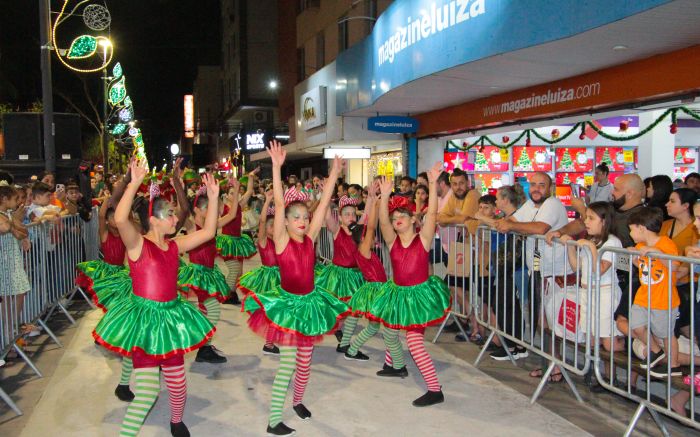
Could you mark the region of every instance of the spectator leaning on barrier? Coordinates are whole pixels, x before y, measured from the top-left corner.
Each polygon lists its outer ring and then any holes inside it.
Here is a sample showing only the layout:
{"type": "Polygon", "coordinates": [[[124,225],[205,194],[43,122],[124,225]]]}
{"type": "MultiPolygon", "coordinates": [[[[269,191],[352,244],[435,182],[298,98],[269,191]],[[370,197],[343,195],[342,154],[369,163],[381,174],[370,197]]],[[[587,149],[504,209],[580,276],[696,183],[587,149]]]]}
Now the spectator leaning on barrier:
{"type": "MultiPolygon", "coordinates": [[[[677,317],[680,300],[676,287],[676,274],[674,270],[679,264],[673,261],[670,269],[667,261],[653,258],[653,253],[661,253],[674,256],[678,256],[678,249],[671,239],[659,234],[663,220],[663,212],[657,208],[642,208],[629,217],[630,235],[636,243],[635,249],[641,253],[634,261],[639,270],[640,287],[630,310],[629,327],[634,338],[644,344],[646,350],[650,350],[648,359],[651,376],[662,377],[668,376],[668,366],[659,364],[665,357],[670,356],[670,376],[681,376],[682,372],[678,363],[678,343],[672,331],[677,317]],[[669,317],[671,329],[669,332],[669,317]],[[671,279],[669,288],[669,274],[671,279]],[[663,343],[663,348],[658,345],[663,343]]],[[[643,362],[640,367],[646,368],[647,363],[643,362]]],[[[638,347],[634,347],[638,355],[638,347]]]]}

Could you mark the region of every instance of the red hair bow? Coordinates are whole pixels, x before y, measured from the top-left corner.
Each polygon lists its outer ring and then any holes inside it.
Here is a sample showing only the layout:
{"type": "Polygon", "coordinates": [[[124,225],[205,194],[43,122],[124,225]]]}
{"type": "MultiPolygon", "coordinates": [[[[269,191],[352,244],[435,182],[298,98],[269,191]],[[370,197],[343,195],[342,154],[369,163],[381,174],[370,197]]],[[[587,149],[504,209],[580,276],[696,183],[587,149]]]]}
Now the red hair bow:
{"type": "Polygon", "coordinates": [[[402,196],[396,195],[389,200],[388,210],[391,215],[395,210],[400,208],[405,209],[410,211],[412,203],[408,198],[402,196]]]}
{"type": "Polygon", "coordinates": [[[149,208],[148,213],[149,217],[153,215],[152,212],[154,200],[161,195],[161,193],[159,185],[154,181],[152,181],[149,188],[149,208]]]}
{"type": "Polygon", "coordinates": [[[266,213],[267,216],[274,216],[275,214],[275,210],[274,205],[269,207],[268,206],[266,213]]]}

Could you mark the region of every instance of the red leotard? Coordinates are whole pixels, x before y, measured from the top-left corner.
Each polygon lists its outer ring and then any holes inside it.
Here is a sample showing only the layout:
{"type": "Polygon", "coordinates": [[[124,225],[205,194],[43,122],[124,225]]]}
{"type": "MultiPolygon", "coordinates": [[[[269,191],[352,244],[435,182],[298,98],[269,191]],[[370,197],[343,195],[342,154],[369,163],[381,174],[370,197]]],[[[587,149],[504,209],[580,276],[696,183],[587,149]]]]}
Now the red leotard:
{"type": "Polygon", "coordinates": [[[352,268],[357,267],[357,263],[355,259],[355,254],[357,251],[357,246],[352,237],[349,235],[341,228],[338,233],[333,242],[334,252],[332,263],[337,266],[348,268],[352,268]]]}
{"type": "Polygon", "coordinates": [[[126,253],[126,248],[120,237],[114,235],[110,232],[107,232],[107,237],[105,241],[101,243],[101,250],[103,254],[103,261],[109,264],[120,266],[124,264],[124,260],[126,253]]]}
{"type": "Polygon", "coordinates": [[[277,260],[277,256],[275,252],[275,246],[274,242],[271,238],[267,237],[266,240],[266,246],[262,247],[259,243],[257,245],[261,260],[262,265],[270,267],[278,265],[277,260]]]}
{"type": "Polygon", "coordinates": [[[393,279],[396,284],[400,286],[411,286],[420,284],[428,280],[429,275],[428,265],[429,267],[428,251],[425,250],[419,234],[416,234],[408,247],[404,248],[401,243],[401,239],[397,236],[390,250],[390,255],[393,271],[393,279]]]}
{"type": "Polygon", "coordinates": [[[314,276],[315,254],[314,245],[312,240],[308,236],[304,236],[303,244],[291,239],[282,253],[277,255],[277,260],[280,270],[281,286],[285,291],[293,294],[302,295],[310,293],[314,288],[314,276]]]}
{"type": "Polygon", "coordinates": [[[387,278],[385,270],[377,255],[372,251],[370,251],[370,259],[366,258],[357,251],[355,256],[358,266],[366,282],[386,282],[387,278]]]}
{"type": "MultiPolygon", "coordinates": [[[[223,234],[237,237],[241,237],[242,215],[240,204],[239,206],[234,219],[226,225],[222,227],[222,232],[223,234]]],[[[224,207],[223,214],[224,216],[229,213],[230,209],[227,204],[224,207]]]]}
{"type": "MultiPolygon", "coordinates": [[[[193,249],[188,252],[190,262],[196,264],[204,266],[209,268],[213,268],[216,256],[217,255],[216,242],[215,238],[213,238],[208,241],[193,249]]],[[[196,230],[203,229],[195,224],[196,230]]]]}
{"type": "Polygon", "coordinates": [[[140,297],[161,302],[166,302],[177,298],[177,282],[179,265],[177,244],[171,240],[166,240],[168,244],[168,249],[164,251],[148,239],[144,238],[141,255],[137,261],[129,260],[130,272],[134,294],[140,297]]]}

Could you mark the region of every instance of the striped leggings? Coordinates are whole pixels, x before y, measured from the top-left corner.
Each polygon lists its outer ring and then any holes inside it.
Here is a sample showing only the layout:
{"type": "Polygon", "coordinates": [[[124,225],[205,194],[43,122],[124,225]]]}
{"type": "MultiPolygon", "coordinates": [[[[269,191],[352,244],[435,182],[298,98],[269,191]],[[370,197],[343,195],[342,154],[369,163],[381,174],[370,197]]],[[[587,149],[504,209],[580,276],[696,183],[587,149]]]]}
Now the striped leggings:
{"type": "MultiPolygon", "coordinates": [[[[149,367],[147,368],[136,368],[134,371],[136,383],[135,388],[135,398],[130,404],[123,420],[119,437],[132,437],[137,436],[150,410],[156,402],[160,389],[159,371],[158,367],[149,367]]],[[[172,423],[178,423],[182,421],[187,392],[184,364],[176,366],[162,366],[163,376],[168,389],[172,423]]]]}
{"type": "Polygon", "coordinates": [[[310,368],[313,351],[313,346],[302,346],[296,347],[282,346],[280,349],[280,364],[272,386],[272,398],[270,408],[269,421],[269,425],[274,427],[282,421],[282,412],[292,374],[296,371],[294,382],[293,405],[295,406],[301,403],[310,377],[310,368]]]}
{"type": "Polygon", "coordinates": [[[424,340],[424,328],[409,330],[406,333],[407,342],[409,351],[425,382],[429,391],[439,391],[441,390],[439,382],[432,358],[425,349],[424,340]]]}
{"type": "Polygon", "coordinates": [[[243,262],[235,259],[225,260],[225,264],[227,268],[227,273],[225,279],[231,293],[236,293],[236,283],[242,272],[242,266],[243,262]]]}

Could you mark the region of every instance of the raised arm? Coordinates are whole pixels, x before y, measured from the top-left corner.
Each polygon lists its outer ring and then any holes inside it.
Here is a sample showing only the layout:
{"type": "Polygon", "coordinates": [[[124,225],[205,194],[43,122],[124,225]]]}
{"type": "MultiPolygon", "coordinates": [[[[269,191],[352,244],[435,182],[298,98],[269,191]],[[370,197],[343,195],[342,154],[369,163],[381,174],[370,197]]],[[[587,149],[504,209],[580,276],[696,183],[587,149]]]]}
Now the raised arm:
{"type": "Polygon", "coordinates": [[[146,160],[133,160],[130,164],[131,179],[125,190],[123,195],[115,210],[114,219],[122,240],[126,247],[128,255],[131,260],[136,260],[140,257],[143,242],[143,238],[138,230],[130,220],[131,210],[134,198],[143,180],[148,172],[146,160]]]}
{"type": "Polygon", "coordinates": [[[388,209],[391,192],[394,185],[393,179],[389,178],[383,176],[380,181],[380,185],[381,195],[379,211],[379,222],[382,235],[387,247],[391,247],[396,238],[396,234],[391,223],[388,209]]]}
{"type": "Polygon", "coordinates": [[[246,191],[240,199],[238,203],[242,207],[246,207],[250,198],[251,198],[254,192],[254,182],[258,172],[261,170],[258,166],[257,168],[248,173],[248,183],[246,187],[246,191]]]}
{"type": "Polygon", "coordinates": [[[365,207],[365,212],[367,215],[367,220],[365,226],[365,234],[358,248],[358,250],[363,257],[370,258],[371,254],[371,250],[377,236],[375,236],[378,223],[378,209],[379,205],[376,193],[379,185],[376,181],[370,188],[365,207]]]}
{"type": "Polygon", "coordinates": [[[176,226],[176,234],[183,227],[191,212],[190,210],[190,206],[185,188],[181,178],[181,174],[182,172],[180,166],[182,162],[183,158],[179,157],[175,162],[172,174],[171,184],[175,191],[178,204],[178,220],[176,226]]]}
{"type": "Polygon", "coordinates": [[[275,241],[275,248],[276,254],[280,254],[286,247],[289,241],[289,235],[286,230],[285,225],[285,214],[284,193],[283,184],[281,176],[281,168],[284,163],[286,156],[286,151],[277,140],[270,141],[270,147],[268,150],[273,165],[272,169],[273,179],[273,197],[275,209],[274,228],[273,240],[275,241]]]}
{"type": "Polygon", "coordinates": [[[265,192],[265,200],[261,211],[261,215],[258,228],[258,243],[262,248],[266,247],[267,241],[266,225],[267,211],[273,201],[273,193],[271,190],[265,192]]]}
{"type": "Polygon", "coordinates": [[[430,250],[432,247],[436,229],[437,219],[438,200],[437,189],[437,181],[442,171],[442,165],[440,162],[436,162],[434,166],[427,172],[429,187],[428,209],[426,213],[420,234],[421,240],[426,250],[430,250]]]}
{"type": "MultiPolygon", "coordinates": [[[[329,189],[325,189],[322,194],[322,196],[317,209],[310,224],[308,235],[314,242],[320,231],[324,222],[326,212],[329,207],[332,195],[333,195],[333,190],[329,189]]],[[[324,187],[334,187],[341,172],[345,162],[337,156],[333,160],[332,168],[328,178],[324,183],[324,187]]]]}
{"type": "Polygon", "coordinates": [[[337,233],[340,227],[337,217],[333,217],[332,213],[332,209],[329,207],[326,211],[325,218],[326,226],[329,231],[335,236],[337,233]]]}
{"type": "Polygon", "coordinates": [[[226,204],[229,208],[229,212],[223,216],[218,219],[218,227],[220,228],[227,225],[229,223],[234,220],[237,214],[239,206],[239,196],[240,182],[234,177],[229,178],[229,190],[230,192],[232,187],[234,192],[227,200],[226,204]]]}
{"type": "Polygon", "coordinates": [[[202,183],[206,185],[208,201],[207,211],[203,228],[190,234],[178,237],[173,240],[177,243],[179,252],[184,253],[195,248],[212,239],[216,236],[218,211],[218,205],[219,187],[218,183],[212,175],[204,174],[202,177],[202,183]]]}
{"type": "Polygon", "coordinates": [[[131,164],[136,158],[132,157],[129,164],[129,167],[124,177],[116,183],[114,184],[113,189],[112,195],[103,205],[110,207],[115,207],[119,202],[124,194],[127,187],[131,181],[132,177],[130,169],[131,169],[131,164]]]}
{"type": "Polygon", "coordinates": [[[106,217],[109,203],[109,199],[100,206],[98,217],[98,230],[99,234],[100,242],[105,242],[107,238],[107,234],[108,230],[106,217]]]}

